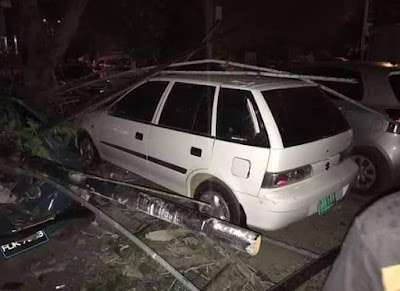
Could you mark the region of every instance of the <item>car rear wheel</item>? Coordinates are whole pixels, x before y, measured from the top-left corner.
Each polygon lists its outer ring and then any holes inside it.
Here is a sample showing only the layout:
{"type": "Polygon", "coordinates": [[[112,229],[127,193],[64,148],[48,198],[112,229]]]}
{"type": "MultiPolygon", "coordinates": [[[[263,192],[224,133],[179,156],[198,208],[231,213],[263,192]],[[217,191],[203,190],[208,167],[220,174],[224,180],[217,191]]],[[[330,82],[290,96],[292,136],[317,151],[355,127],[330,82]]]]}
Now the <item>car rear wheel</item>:
{"type": "Polygon", "coordinates": [[[377,194],[382,191],[387,187],[388,179],[389,175],[390,175],[387,164],[384,158],[379,154],[372,150],[363,149],[359,150],[356,149],[352,157],[353,161],[356,162],[359,168],[358,175],[354,185],[353,186],[357,193],[363,195],[372,195],[377,194]]]}
{"type": "Polygon", "coordinates": [[[79,142],[78,146],[80,159],[82,163],[86,166],[89,166],[95,164],[98,160],[98,156],[97,151],[90,137],[86,133],[79,138],[79,142]]]}
{"type": "Polygon", "coordinates": [[[234,224],[242,224],[244,214],[239,203],[234,195],[224,187],[217,183],[213,182],[205,182],[197,188],[195,198],[199,200],[207,203],[210,207],[202,206],[199,207],[199,211],[222,220],[228,221],[234,224]]]}

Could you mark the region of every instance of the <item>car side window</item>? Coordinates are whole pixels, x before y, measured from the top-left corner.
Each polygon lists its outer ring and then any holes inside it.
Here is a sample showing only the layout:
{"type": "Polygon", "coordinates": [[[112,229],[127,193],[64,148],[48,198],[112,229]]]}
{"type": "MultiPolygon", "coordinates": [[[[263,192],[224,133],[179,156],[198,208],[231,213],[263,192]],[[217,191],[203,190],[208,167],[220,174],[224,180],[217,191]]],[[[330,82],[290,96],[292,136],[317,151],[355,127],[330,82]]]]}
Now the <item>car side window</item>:
{"type": "Polygon", "coordinates": [[[118,102],[114,105],[110,112],[111,115],[122,118],[132,120],[148,122],[151,122],[155,111],[160,99],[168,84],[168,81],[151,81],[141,85],[130,92],[118,102]]]}
{"type": "Polygon", "coordinates": [[[268,147],[269,144],[265,128],[258,111],[251,92],[244,90],[221,88],[218,101],[217,120],[217,138],[238,143],[249,145],[268,147]]]}
{"type": "Polygon", "coordinates": [[[175,83],[167,99],[158,124],[169,127],[206,135],[210,135],[211,131],[211,121],[213,101],[214,99],[215,87],[203,85],[180,83],[175,83]]]}

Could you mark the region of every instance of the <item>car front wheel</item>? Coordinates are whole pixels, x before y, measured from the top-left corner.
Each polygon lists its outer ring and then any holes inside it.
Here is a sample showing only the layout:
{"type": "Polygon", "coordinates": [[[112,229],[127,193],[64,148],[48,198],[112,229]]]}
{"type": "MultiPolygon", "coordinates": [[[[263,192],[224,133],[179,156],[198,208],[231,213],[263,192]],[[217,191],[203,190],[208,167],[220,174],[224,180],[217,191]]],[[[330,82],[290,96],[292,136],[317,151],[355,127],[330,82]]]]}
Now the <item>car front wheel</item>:
{"type": "Polygon", "coordinates": [[[85,166],[89,166],[94,164],[97,160],[97,152],[95,147],[90,137],[87,134],[83,134],[79,139],[79,145],[78,143],[79,153],[80,159],[85,166]]]}

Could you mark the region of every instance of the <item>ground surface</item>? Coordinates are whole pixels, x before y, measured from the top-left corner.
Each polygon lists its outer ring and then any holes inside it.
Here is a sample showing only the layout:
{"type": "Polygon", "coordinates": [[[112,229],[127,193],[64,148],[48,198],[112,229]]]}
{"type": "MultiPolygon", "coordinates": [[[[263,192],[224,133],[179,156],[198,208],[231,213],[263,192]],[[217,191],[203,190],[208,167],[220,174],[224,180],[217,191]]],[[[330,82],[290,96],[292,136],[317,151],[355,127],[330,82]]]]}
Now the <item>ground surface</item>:
{"type": "MultiPolygon", "coordinates": [[[[113,229],[99,221],[89,222],[80,221],[52,233],[49,243],[7,260],[0,258],[0,290],[184,290],[168,272],[127,239],[116,233],[113,229]]],[[[131,230],[137,232],[137,236],[141,239],[193,282],[204,290],[256,290],[267,289],[271,283],[277,283],[310,261],[311,259],[292,251],[263,242],[259,254],[253,258],[242,254],[185,230],[137,212],[133,212],[109,202],[102,201],[102,209],[131,230]]],[[[340,244],[355,215],[368,203],[368,199],[350,194],[327,213],[321,216],[315,215],[279,231],[270,232],[265,235],[317,253],[321,254],[340,244]]],[[[109,165],[104,165],[97,169],[98,173],[134,182],[149,183],[131,174],[109,165]]],[[[328,270],[325,270],[297,289],[299,290],[320,290],[328,270]]],[[[123,191],[120,187],[114,191],[123,191]]]]}

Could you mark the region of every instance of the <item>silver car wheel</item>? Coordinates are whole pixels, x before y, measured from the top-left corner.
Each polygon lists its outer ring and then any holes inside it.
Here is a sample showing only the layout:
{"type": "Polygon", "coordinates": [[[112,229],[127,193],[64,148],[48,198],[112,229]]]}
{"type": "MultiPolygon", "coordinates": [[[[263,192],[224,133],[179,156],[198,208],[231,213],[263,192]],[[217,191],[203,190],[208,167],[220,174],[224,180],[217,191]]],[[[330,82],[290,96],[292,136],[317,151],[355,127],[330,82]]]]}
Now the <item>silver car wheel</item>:
{"type": "Polygon", "coordinates": [[[95,150],[93,145],[91,141],[86,137],[84,137],[79,144],[79,152],[82,162],[86,165],[90,165],[94,160],[95,154],[95,150]]]}
{"type": "Polygon", "coordinates": [[[205,191],[198,199],[202,201],[207,203],[211,206],[209,207],[200,207],[200,211],[205,213],[211,216],[221,219],[221,220],[230,221],[230,213],[229,208],[225,200],[216,192],[209,190],[210,191],[205,191]]]}
{"type": "Polygon", "coordinates": [[[357,189],[367,190],[367,189],[371,188],[376,181],[377,177],[377,171],[375,166],[373,162],[368,158],[362,155],[358,155],[356,154],[352,156],[353,161],[356,162],[359,168],[356,182],[354,186],[357,189]]]}

